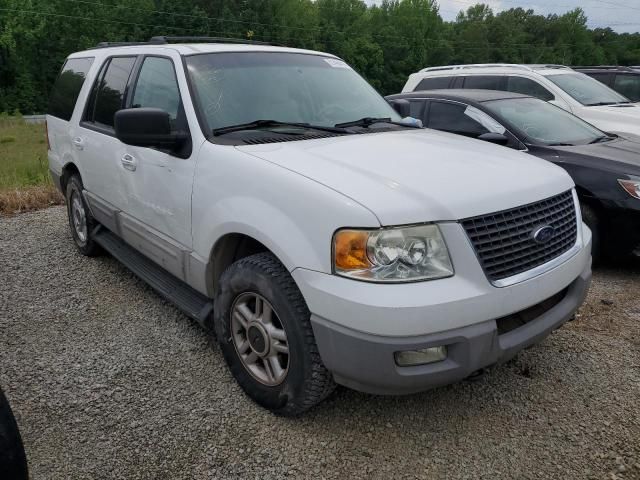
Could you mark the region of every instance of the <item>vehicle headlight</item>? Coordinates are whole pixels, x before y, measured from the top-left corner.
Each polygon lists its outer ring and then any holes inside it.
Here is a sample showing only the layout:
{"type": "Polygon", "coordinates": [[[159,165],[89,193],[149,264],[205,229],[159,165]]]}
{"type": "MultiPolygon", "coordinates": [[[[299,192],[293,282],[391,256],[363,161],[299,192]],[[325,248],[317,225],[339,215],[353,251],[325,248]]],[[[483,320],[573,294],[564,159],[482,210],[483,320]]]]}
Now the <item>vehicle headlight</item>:
{"type": "Polygon", "coordinates": [[[630,179],[618,179],[619,183],[626,192],[635,198],[640,199],[640,178],[633,177],[630,179]]]}
{"type": "Polygon", "coordinates": [[[439,228],[435,225],[423,225],[419,226],[386,228],[374,230],[362,230],[348,229],[340,230],[334,235],[333,250],[334,271],[337,275],[373,282],[407,282],[434,279],[452,276],[454,272],[449,253],[439,228]]]}

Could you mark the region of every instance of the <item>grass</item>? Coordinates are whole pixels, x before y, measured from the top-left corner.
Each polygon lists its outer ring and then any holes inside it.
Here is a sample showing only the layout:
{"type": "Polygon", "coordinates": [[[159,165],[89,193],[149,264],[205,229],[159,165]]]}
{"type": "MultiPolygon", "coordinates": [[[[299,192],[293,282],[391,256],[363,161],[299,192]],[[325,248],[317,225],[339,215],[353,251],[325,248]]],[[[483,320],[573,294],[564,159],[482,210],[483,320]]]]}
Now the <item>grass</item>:
{"type": "Polygon", "coordinates": [[[45,207],[62,202],[62,197],[56,190],[50,177],[48,169],[47,150],[44,124],[26,124],[21,117],[10,117],[5,114],[0,116],[0,214],[11,214],[45,207]]]}

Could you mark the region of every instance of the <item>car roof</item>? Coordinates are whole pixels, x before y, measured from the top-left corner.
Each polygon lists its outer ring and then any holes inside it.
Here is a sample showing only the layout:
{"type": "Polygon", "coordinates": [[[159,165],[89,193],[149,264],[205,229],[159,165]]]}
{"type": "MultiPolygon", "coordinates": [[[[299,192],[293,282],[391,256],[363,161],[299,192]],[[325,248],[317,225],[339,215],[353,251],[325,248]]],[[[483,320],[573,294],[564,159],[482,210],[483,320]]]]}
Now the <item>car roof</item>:
{"type": "Polygon", "coordinates": [[[440,89],[436,90],[431,90],[419,91],[390,95],[384,98],[391,99],[426,98],[424,97],[458,100],[470,103],[482,103],[487,101],[520,98],[535,98],[527,95],[517,93],[502,91],[474,89],[440,89]]]}
{"type": "Polygon", "coordinates": [[[143,51],[147,52],[156,50],[161,51],[172,50],[177,52],[181,55],[189,55],[205,53],[232,52],[271,52],[311,54],[336,58],[334,55],[317,51],[258,44],[226,43],[199,43],[174,43],[160,44],[144,43],[128,45],[126,44],[110,46],[102,46],[74,53],[68,58],[103,55],[126,54],[136,54],[136,52],[143,51]]]}

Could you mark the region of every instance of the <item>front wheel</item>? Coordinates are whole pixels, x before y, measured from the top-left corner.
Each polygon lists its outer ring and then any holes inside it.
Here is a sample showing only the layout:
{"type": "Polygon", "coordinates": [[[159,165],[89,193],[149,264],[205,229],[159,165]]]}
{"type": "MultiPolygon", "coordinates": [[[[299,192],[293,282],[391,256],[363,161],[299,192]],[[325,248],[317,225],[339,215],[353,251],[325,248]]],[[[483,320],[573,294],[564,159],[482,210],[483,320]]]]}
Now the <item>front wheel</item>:
{"type": "Polygon", "coordinates": [[[305,301],[288,271],[271,253],[260,253],[240,260],[229,267],[221,277],[219,292],[215,301],[215,325],[216,335],[226,361],[233,375],[248,396],[262,406],[280,415],[293,416],[300,414],[325,399],[335,388],[332,376],[322,363],[315,341],[310,321],[310,313],[305,301]]]}

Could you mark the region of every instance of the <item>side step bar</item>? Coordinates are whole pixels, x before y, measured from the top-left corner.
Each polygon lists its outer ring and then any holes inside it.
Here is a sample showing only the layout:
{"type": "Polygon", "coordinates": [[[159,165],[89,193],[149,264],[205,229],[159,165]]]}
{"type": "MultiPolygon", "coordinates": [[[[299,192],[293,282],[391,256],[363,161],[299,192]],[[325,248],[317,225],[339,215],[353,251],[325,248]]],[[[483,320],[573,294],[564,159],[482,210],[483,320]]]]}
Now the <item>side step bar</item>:
{"type": "Polygon", "coordinates": [[[207,318],[213,310],[213,301],[192,288],[181,280],[166,271],[133,248],[128,245],[120,238],[104,227],[98,226],[94,231],[93,238],[97,243],[137,276],[143,280],[162,296],[204,327],[207,318]]]}

